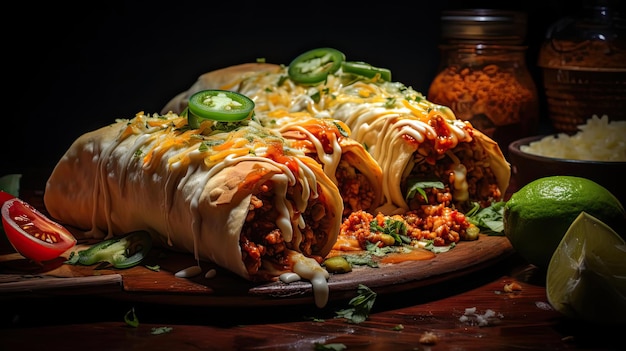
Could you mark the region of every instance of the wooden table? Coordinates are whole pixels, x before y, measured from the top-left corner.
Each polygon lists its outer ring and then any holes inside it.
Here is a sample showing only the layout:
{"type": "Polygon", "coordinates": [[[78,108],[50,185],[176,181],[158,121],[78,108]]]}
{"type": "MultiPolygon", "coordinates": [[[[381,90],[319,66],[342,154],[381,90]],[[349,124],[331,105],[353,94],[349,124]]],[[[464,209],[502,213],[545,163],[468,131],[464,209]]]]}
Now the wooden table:
{"type": "Polygon", "coordinates": [[[143,298],[120,299],[118,293],[114,299],[104,291],[93,291],[87,294],[81,288],[74,294],[65,289],[62,294],[46,293],[0,296],[0,351],[21,350],[169,350],[315,350],[316,344],[343,344],[347,350],[623,350],[623,326],[601,326],[572,321],[551,309],[546,297],[543,274],[514,253],[497,263],[453,278],[395,293],[379,295],[367,320],[357,325],[337,316],[336,312],[349,307],[347,299],[333,300],[322,310],[309,303],[292,305],[250,306],[193,306],[183,297],[162,303],[146,294],[143,298]],[[478,315],[494,312],[484,326],[472,315],[466,315],[467,309],[474,309],[478,315]],[[137,328],[127,325],[123,317],[133,309],[139,322],[137,328]],[[154,333],[164,328],[172,328],[161,334],[154,333]],[[508,292],[506,286],[515,288],[508,292]]]}
{"type": "Polygon", "coordinates": [[[89,350],[274,350],[278,349],[315,350],[315,344],[344,344],[347,350],[611,350],[623,347],[623,328],[589,325],[569,320],[550,308],[547,301],[541,275],[534,267],[526,265],[516,254],[497,266],[439,284],[377,298],[368,320],[359,324],[348,323],[346,319],[336,317],[336,311],[348,307],[346,300],[334,302],[322,310],[310,305],[302,306],[249,307],[233,308],[186,306],[182,300],[180,305],[163,305],[138,301],[123,301],[91,296],[52,296],[2,301],[0,340],[0,350],[69,350],[78,348],[89,350]],[[473,308],[481,315],[490,310],[496,314],[482,326],[471,315],[466,322],[463,316],[468,308],[473,308]],[[138,327],[129,327],[124,320],[124,315],[133,308],[139,322],[138,327]],[[505,293],[505,286],[514,282],[519,284],[519,290],[505,293]],[[154,334],[153,329],[164,327],[172,328],[168,333],[154,334]]]}

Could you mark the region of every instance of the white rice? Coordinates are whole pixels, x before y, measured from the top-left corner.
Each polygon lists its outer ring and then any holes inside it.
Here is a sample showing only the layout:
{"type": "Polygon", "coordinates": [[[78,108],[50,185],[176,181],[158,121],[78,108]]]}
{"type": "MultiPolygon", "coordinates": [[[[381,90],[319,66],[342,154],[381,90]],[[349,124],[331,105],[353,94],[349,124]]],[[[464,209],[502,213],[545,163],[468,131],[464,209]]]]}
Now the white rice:
{"type": "Polygon", "coordinates": [[[520,147],[521,151],[528,153],[549,157],[578,160],[605,161],[616,162],[626,162],[626,121],[609,121],[608,117],[605,115],[600,118],[595,114],[582,125],[578,126],[579,132],[571,136],[567,134],[563,133],[547,136],[539,140],[520,147]]]}

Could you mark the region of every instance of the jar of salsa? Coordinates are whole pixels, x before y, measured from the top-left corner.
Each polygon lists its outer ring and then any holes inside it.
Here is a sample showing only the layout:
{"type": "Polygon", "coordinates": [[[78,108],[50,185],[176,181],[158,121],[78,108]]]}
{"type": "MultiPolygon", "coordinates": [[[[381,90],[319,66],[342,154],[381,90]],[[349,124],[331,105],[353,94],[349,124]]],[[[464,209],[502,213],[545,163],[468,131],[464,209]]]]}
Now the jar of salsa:
{"type": "Polygon", "coordinates": [[[440,67],[428,90],[427,98],[432,102],[450,107],[459,119],[470,121],[473,126],[496,141],[505,155],[509,143],[523,137],[535,134],[538,127],[539,109],[536,86],[526,64],[526,56],[527,46],[523,45],[525,39],[527,15],[523,12],[485,9],[469,9],[443,12],[441,17],[442,27],[440,50],[441,56],[440,67]]]}

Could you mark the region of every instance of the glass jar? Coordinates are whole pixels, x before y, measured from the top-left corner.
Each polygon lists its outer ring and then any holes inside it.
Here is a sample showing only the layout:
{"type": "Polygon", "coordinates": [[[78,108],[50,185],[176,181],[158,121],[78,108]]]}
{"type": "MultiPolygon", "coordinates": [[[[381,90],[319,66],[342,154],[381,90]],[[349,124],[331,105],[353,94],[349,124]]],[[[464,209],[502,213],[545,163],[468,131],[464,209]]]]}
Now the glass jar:
{"type": "Polygon", "coordinates": [[[543,84],[547,101],[548,113],[553,126],[557,131],[572,134],[578,131],[577,126],[583,124],[595,114],[599,117],[606,115],[611,120],[626,120],[626,21],[622,18],[618,9],[618,1],[610,0],[586,0],[581,12],[575,16],[563,18],[549,27],[539,53],[538,64],[542,69],[543,84]]]}
{"type": "Polygon", "coordinates": [[[466,10],[446,11],[442,13],[442,41],[439,47],[441,55],[440,67],[428,90],[427,98],[432,102],[450,107],[459,119],[470,121],[473,126],[497,142],[506,156],[509,143],[518,139],[535,134],[538,128],[539,110],[536,86],[526,64],[526,55],[527,47],[523,45],[526,31],[526,14],[521,12],[485,9],[470,9],[466,10]]]}

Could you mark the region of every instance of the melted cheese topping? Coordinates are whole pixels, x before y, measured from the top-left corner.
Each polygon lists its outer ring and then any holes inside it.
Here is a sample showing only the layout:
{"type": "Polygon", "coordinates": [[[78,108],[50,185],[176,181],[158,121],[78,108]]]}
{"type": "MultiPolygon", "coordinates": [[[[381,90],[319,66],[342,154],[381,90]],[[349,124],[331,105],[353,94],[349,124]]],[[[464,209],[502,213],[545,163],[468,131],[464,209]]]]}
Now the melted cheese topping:
{"type": "MultiPolygon", "coordinates": [[[[443,137],[446,141],[442,144],[448,150],[454,148],[459,143],[472,141],[471,126],[468,122],[457,119],[449,108],[430,102],[420,93],[400,83],[369,80],[346,82],[341,78],[341,70],[334,75],[330,75],[324,84],[313,87],[304,87],[293,84],[289,79],[281,80],[287,74],[285,66],[282,71],[275,74],[262,73],[243,80],[237,88],[239,92],[249,96],[260,106],[257,113],[262,121],[270,119],[275,123],[280,124],[275,118],[289,114],[319,118],[332,118],[343,122],[350,130],[350,137],[364,145],[383,170],[383,190],[385,201],[377,210],[387,213],[397,213],[409,208],[398,185],[410,170],[406,166],[414,164],[410,157],[420,144],[428,140],[436,142],[443,137]]],[[[451,186],[455,200],[463,201],[469,197],[465,180],[466,171],[464,166],[458,163],[454,169],[455,181],[451,186]]],[[[317,143],[315,146],[322,163],[335,165],[336,160],[319,151],[321,146],[317,143]]]]}
{"type": "MultiPolygon", "coordinates": [[[[126,177],[151,176],[158,182],[164,184],[165,201],[159,205],[164,216],[168,217],[174,204],[174,196],[186,189],[186,196],[192,221],[189,225],[193,234],[193,250],[195,258],[199,260],[199,248],[207,239],[201,236],[204,226],[200,212],[200,200],[207,183],[223,169],[244,161],[257,161],[274,166],[281,171],[270,176],[274,186],[274,205],[279,215],[275,222],[286,242],[291,242],[296,249],[303,239],[302,229],[307,225],[302,214],[306,211],[309,200],[319,197],[316,172],[311,168],[320,166],[299,150],[288,147],[278,132],[265,128],[253,121],[232,131],[219,131],[210,121],[202,123],[199,129],[186,129],[186,119],[177,115],[151,116],[139,113],[133,119],[116,123],[110,127],[119,129],[117,138],[103,142],[90,144],[103,150],[92,150],[98,170],[93,193],[93,202],[101,205],[92,208],[92,231],[98,231],[96,223],[104,208],[108,231],[105,238],[113,237],[116,215],[112,210],[110,200],[113,189],[109,188],[107,179],[114,177],[118,179],[119,187],[117,191],[124,192],[126,177]],[[291,192],[294,202],[286,200],[289,186],[297,190],[291,192]],[[111,169],[110,159],[116,159],[115,169],[111,169]],[[160,179],[162,174],[166,175],[166,179],[160,179]],[[120,174],[116,175],[115,170],[119,170],[120,174]],[[159,172],[164,167],[167,171],[159,172]]],[[[315,279],[323,268],[314,260],[300,259],[296,260],[298,267],[302,267],[302,262],[309,262],[306,268],[298,268],[301,276],[315,279]],[[314,269],[313,261],[319,267],[314,269]]],[[[226,247],[232,244],[238,247],[238,240],[209,239],[214,247],[210,250],[220,256],[220,250],[231,252],[226,247]]],[[[173,228],[170,220],[165,220],[167,226],[165,235],[169,245],[173,245],[172,238],[177,228],[173,228]]],[[[255,184],[256,176],[251,172],[239,187],[255,184]]],[[[221,190],[210,197],[211,201],[220,201],[221,190]]],[[[211,256],[212,261],[225,264],[218,256],[211,256]]],[[[237,265],[243,265],[240,253],[237,265]]],[[[186,276],[190,273],[185,271],[178,274],[186,276]]]]}
{"type": "MultiPolygon", "coordinates": [[[[340,141],[341,136],[337,135],[338,131],[338,127],[334,125],[329,125],[333,122],[308,116],[303,117],[295,117],[285,118],[277,123],[276,128],[282,135],[294,135],[294,132],[301,133],[303,143],[292,140],[292,145],[297,148],[298,147],[306,153],[312,153],[316,154],[318,159],[321,163],[325,174],[337,185],[338,183],[336,176],[337,169],[340,163],[343,150],[340,141]],[[331,151],[326,153],[326,145],[323,143],[328,143],[331,151]]],[[[345,129],[348,129],[346,125],[345,129]]]]}

